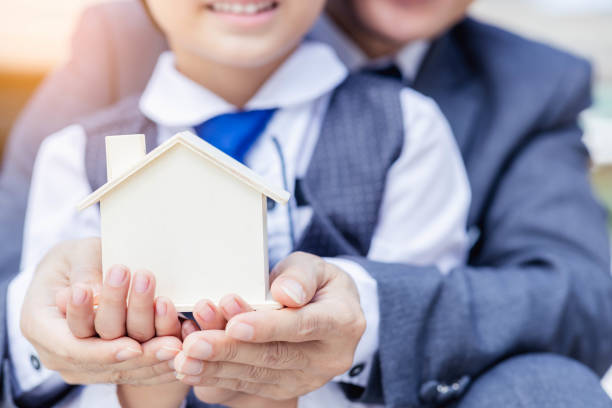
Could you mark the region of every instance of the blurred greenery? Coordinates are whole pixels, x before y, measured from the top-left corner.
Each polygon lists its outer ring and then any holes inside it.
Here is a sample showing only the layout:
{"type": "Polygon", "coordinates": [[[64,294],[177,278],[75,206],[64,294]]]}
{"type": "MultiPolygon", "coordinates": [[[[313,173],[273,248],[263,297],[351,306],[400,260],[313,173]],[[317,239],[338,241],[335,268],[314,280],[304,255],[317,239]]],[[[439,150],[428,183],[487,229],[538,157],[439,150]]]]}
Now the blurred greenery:
{"type": "MultiPolygon", "coordinates": [[[[612,163],[611,165],[599,166],[593,169],[592,174],[592,180],[595,191],[604,205],[608,210],[608,214],[612,214],[612,163]]],[[[594,92],[594,105],[591,111],[598,116],[608,119],[612,122],[612,83],[605,83],[596,86],[594,92]]],[[[612,232],[612,217],[608,216],[608,224],[612,232]]],[[[605,136],[612,137],[612,134],[605,136]]]]}
{"type": "Polygon", "coordinates": [[[609,118],[612,120],[612,83],[604,83],[596,86],[594,92],[594,111],[600,114],[609,118]]]}

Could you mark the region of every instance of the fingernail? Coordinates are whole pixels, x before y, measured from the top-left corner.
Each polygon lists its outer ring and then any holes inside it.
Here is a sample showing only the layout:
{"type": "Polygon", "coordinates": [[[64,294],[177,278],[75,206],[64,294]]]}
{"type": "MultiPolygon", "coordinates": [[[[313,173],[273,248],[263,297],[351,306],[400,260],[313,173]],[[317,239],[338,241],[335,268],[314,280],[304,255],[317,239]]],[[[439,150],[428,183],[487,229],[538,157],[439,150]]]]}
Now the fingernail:
{"type": "Polygon", "coordinates": [[[157,299],[156,304],[156,314],[161,317],[165,316],[167,312],[167,305],[164,299],[157,299]]]}
{"type": "Polygon", "coordinates": [[[134,281],[133,288],[135,292],[140,293],[145,293],[148,289],[150,285],[150,277],[146,275],[141,273],[137,273],[134,279],[134,281]]]}
{"type": "Polygon", "coordinates": [[[126,278],[127,272],[125,268],[120,266],[113,266],[109,274],[108,281],[109,285],[116,288],[121,287],[124,283],[126,278]]]}
{"type": "Polygon", "coordinates": [[[88,293],[85,289],[81,287],[76,286],[72,288],[72,303],[75,305],[80,305],[84,304],[87,298],[88,294],[88,293]]]}
{"type": "Polygon", "coordinates": [[[181,367],[176,370],[180,372],[180,373],[188,375],[197,375],[201,373],[203,369],[203,363],[200,361],[191,359],[189,360],[185,360],[181,367]]]}
{"type": "Polygon", "coordinates": [[[204,303],[199,309],[197,312],[198,315],[203,321],[208,322],[213,322],[215,318],[216,315],[212,308],[208,303],[204,303]]]}
{"type": "Polygon", "coordinates": [[[180,351],[181,350],[177,349],[166,347],[162,347],[161,349],[157,351],[156,356],[156,358],[160,361],[166,361],[174,359],[174,358],[180,351]]]}
{"type": "Polygon", "coordinates": [[[143,353],[139,350],[138,350],[130,348],[125,348],[127,349],[120,350],[116,355],[116,359],[119,361],[125,361],[130,360],[134,358],[138,357],[143,353]]]}
{"type": "Polygon", "coordinates": [[[226,328],[226,332],[229,336],[239,340],[245,341],[249,341],[253,339],[254,335],[254,328],[250,325],[244,323],[231,321],[226,328]]]}
{"type": "Polygon", "coordinates": [[[184,376],[181,380],[186,383],[192,385],[196,385],[200,383],[202,379],[201,377],[197,376],[184,376]]]}
{"type": "Polygon", "coordinates": [[[242,309],[241,307],[235,299],[232,299],[232,300],[223,305],[223,308],[228,315],[233,316],[242,313],[242,309]]]}
{"type": "Polygon", "coordinates": [[[186,354],[193,358],[202,359],[200,360],[205,360],[211,357],[213,350],[211,344],[203,340],[199,340],[192,344],[186,352],[186,354]]]}
{"type": "Polygon", "coordinates": [[[280,285],[282,290],[284,291],[286,295],[290,297],[296,304],[301,305],[306,302],[306,295],[301,284],[294,280],[291,279],[287,279],[282,281],[280,285]]]}

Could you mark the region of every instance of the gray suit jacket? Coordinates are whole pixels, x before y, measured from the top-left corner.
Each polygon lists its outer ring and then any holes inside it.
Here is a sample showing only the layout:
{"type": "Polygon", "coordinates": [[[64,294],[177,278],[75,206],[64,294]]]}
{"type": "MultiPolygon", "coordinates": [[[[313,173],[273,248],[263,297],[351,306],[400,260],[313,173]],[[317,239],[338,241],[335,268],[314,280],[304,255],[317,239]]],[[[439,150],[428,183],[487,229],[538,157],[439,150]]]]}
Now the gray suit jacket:
{"type": "MultiPolygon", "coordinates": [[[[609,246],[606,230],[606,215],[593,198],[588,181],[588,158],[577,123],[577,115],[590,104],[590,68],[587,62],[467,18],[434,42],[413,87],[436,100],[449,120],[463,155],[473,192],[469,226],[480,233],[466,267],[457,268],[444,277],[433,267],[381,264],[358,258],[378,281],[381,313],[380,352],[368,389],[346,388],[352,398],[386,403],[391,406],[439,405],[463,392],[471,379],[509,356],[528,351],[551,351],[575,357],[600,373],[612,363],[612,282],[609,272],[609,246]],[[460,387],[437,387],[457,383],[460,387]]],[[[71,63],[51,76],[29,106],[12,136],[0,187],[1,219],[0,240],[0,267],[4,280],[16,271],[26,194],[34,153],[43,136],[129,94],[141,91],[157,57],[166,44],[148,23],[138,5],[132,2],[97,6],[86,14],[75,38],[75,56],[71,63]]]]}

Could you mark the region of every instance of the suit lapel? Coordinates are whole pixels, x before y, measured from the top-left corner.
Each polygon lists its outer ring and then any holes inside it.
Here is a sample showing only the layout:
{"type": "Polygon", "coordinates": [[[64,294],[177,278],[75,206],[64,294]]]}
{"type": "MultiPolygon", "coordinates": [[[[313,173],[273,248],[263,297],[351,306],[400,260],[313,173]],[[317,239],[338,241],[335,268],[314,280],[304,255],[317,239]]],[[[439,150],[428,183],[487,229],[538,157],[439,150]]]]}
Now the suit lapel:
{"type": "Polygon", "coordinates": [[[464,158],[472,149],[471,143],[475,140],[472,134],[475,130],[476,119],[480,113],[481,101],[484,95],[484,86],[477,78],[465,56],[457,45],[455,36],[457,28],[447,33],[434,42],[422,65],[413,85],[414,89],[434,99],[437,103],[450,124],[464,158]]]}

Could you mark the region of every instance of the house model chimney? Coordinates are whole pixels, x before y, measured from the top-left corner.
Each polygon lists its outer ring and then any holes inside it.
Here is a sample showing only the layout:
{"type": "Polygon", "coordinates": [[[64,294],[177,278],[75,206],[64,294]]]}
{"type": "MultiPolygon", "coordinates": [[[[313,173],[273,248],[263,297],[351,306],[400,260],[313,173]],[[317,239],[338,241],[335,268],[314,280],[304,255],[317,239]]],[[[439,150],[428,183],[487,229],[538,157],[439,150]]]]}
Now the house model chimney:
{"type": "Polygon", "coordinates": [[[105,138],[106,146],[107,172],[107,181],[111,181],[115,178],[121,176],[136,165],[146,154],[145,134],[136,134],[134,135],[129,135],[109,136],[105,138]]]}

